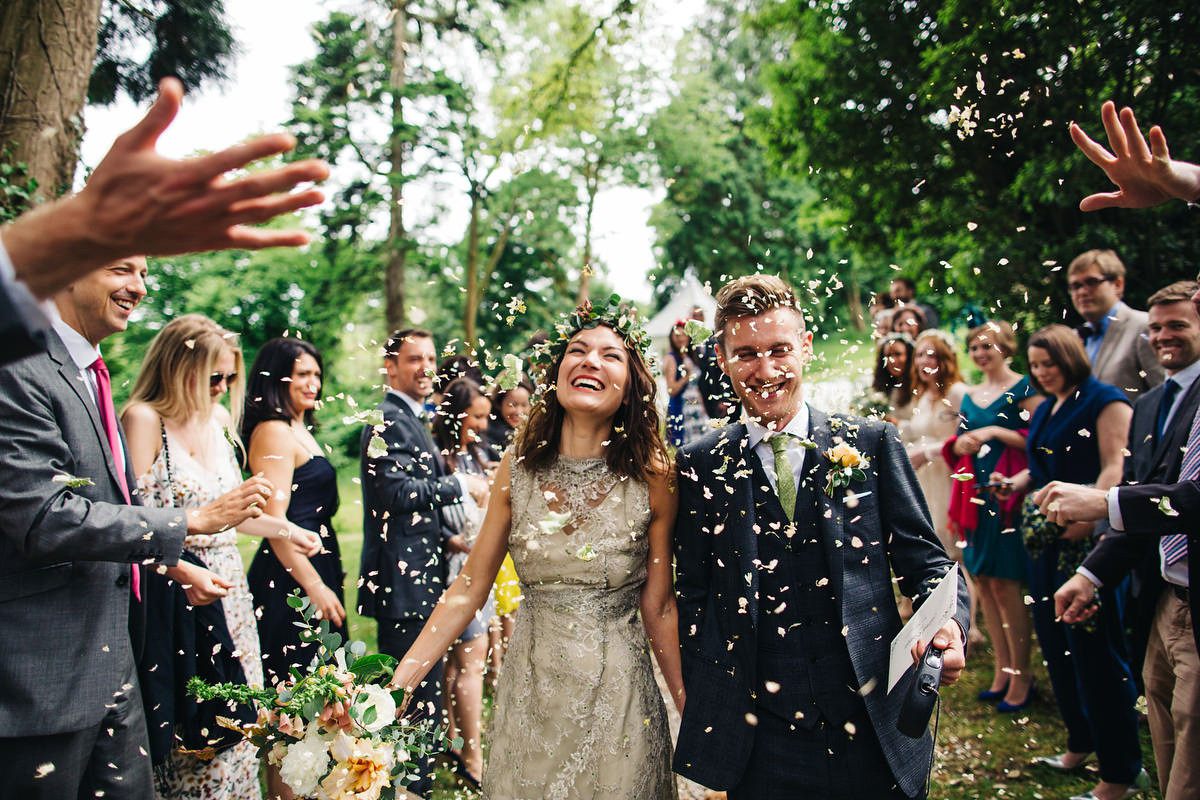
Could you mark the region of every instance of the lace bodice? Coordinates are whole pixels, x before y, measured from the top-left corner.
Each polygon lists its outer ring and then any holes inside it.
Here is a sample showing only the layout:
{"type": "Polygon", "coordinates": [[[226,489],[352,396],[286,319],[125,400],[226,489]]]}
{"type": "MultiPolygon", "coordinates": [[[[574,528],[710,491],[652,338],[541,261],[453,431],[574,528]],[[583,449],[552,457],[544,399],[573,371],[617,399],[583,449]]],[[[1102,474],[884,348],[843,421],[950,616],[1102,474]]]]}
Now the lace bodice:
{"type": "MultiPolygon", "coordinates": [[[[233,448],[219,423],[213,418],[206,428],[204,446],[215,466],[211,469],[189,454],[187,450],[174,436],[167,432],[165,446],[161,447],[149,470],[138,477],[138,491],[144,504],[160,507],[197,508],[211,502],[239,485],[242,481],[233,448]]],[[[219,541],[236,541],[236,531],[231,530],[210,536],[189,535],[184,544],[189,547],[208,547],[219,541]]]]}
{"type": "Polygon", "coordinates": [[[646,484],[614,475],[600,459],[573,461],[560,458],[551,468],[533,473],[516,463],[512,470],[510,549],[525,596],[501,677],[484,793],[489,800],[548,799],[664,800],[677,797],[670,769],[670,742],[664,705],[653,675],[646,635],[638,615],[640,592],[646,578],[647,531],[651,515],[646,484]]]}

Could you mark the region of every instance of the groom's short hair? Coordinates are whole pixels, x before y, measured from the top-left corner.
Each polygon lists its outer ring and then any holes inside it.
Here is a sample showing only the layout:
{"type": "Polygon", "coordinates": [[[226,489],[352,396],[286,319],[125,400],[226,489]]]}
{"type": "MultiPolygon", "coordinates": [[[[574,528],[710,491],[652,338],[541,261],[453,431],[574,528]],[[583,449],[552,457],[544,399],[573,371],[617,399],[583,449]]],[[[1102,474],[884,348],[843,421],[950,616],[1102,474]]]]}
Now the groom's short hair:
{"type": "Polygon", "coordinates": [[[725,329],[730,320],[755,316],[773,308],[790,308],[796,311],[799,318],[799,332],[804,331],[804,318],[792,289],[779,276],[763,274],[752,274],[735,279],[724,285],[718,293],[714,325],[715,333],[722,342],[725,329]]]}

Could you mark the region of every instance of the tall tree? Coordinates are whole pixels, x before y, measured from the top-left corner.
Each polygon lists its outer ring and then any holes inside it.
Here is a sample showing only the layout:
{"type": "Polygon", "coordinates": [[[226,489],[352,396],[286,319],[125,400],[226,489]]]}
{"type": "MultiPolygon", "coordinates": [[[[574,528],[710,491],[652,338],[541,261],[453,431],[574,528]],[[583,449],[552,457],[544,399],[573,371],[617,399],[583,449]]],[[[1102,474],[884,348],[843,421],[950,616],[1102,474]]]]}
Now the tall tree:
{"type": "Polygon", "coordinates": [[[408,261],[416,245],[408,231],[413,210],[405,205],[405,186],[446,165],[436,160],[442,152],[443,132],[463,95],[463,83],[446,68],[446,51],[464,42],[484,50],[491,45],[493,17],[509,5],[504,0],[471,5],[449,0],[440,3],[394,0],[384,4],[369,4],[359,13],[334,12],[314,29],[321,46],[317,56],[295,68],[297,93],[292,109],[300,153],[319,156],[340,167],[334,173],[351,175],[348,182],[334,193],[334,211],[326,215],[327,230],[334,239],[364,236],[376,215],[387,217],[387,241],[376,250],[382,266],[387,325],[393,329],[404,325],[407,304],[405,278],[408,261]]]}
{"type": "Polygon", "coordinates": [[[224,78],[226,61],[234,49],[221,0],[7,0],[0,8],[0,122],[0,153],[7,152],[6,158],[25,164],[28,176],[37,184],[41,200],[51,198],[71,188],[83,126],[81,121],[84,102],[109,103],[121,92],[139,101],[150,95],[161,76],[176,75],[189,90],[207,80],[224,78]],[[130,55],[148,44],[143,60],[130,55]]]}
{"type": "Polygon", "coordinates": [[[593,229],[596,197],[603,188],[618,181],[643,182],[645,141],[641,110],[649,105],[650,72],[641,65],[641,55],[636,37],[635,4],[629,0],[619,0],[596,10],[579,3],[551,3],[534,8],[521,23],[524,46],[510,77],[497,89],[496,100],[501,118],[520,129],[509,133],[519,145],[549,147],[551,156],[576,176],[582,197],[582,245],[577,302],[588,300],[594,267],[593,229]]]}
{"type": "Polygon", "coordinates": [[[36,184],[43,199],[53,197],[69,186],[83,129],[80,120],[95,49],[101,0],[7,0],[0,9],[0,152],[9,151],[9,158],[27,165],[28,175],[36,184]]]}
{"type": "Polygon", "coordinates": [[[771,104],[761,115],[763,138],[774,154],[794,171],[810,170],[825,193],[846,209],[850,235],[874,257],[920,273],[925,284],[940,292],[956,291],[1033,324],[1056,318],[1069,306],[1062,276],[1051,271],[1085,248],[1114,247],[1135,269],[1127,291],[1136,303],[1159,286],[1193,270],[1198,234],[1183,208],[1166,207],[1146,214],[1081,214],[1077,203],[1084,194],[1099,190],[1096,171],[1070,144],[1066,122],[1079,119],[1095,131],[1101,102],[1110,98],[1137,106],[1141,120],[1163,123],[1172,133],[1173,150],[1184,153],[1200,151],[1200,80],[1190,43],[1200,34],[1200,14],[1185,0],[1132,0],[1117,6],[1044,0],[785,0],[762,15],[763,29],[790,38],[789,52],[768,70],[771,104]]]}

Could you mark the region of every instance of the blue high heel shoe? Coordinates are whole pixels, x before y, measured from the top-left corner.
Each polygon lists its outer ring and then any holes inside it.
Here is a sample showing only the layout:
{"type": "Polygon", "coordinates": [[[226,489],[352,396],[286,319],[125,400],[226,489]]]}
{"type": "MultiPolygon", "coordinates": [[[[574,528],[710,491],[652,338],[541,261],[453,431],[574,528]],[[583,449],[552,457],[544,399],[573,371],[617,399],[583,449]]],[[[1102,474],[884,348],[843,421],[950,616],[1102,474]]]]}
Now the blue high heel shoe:
{"type": "Polygon", "coordinates": [[[995,691],[987,689],[980,691],[977,695],[977,700],[984,702],[993,703],[1002,699],[1007,692],[1009,683],[1007,683],[1002,687],[995,691]]]}
{"type": "Polygon", "coordinates": [[[1031,704],[1038,696],[1037,683],[1035,678],[1031,683],[1025,700],[1016,704],[1011,704],[1001,700],[997,705],[995,710],[999,713],[1014,713],[1023,710],[1031,704]]]}

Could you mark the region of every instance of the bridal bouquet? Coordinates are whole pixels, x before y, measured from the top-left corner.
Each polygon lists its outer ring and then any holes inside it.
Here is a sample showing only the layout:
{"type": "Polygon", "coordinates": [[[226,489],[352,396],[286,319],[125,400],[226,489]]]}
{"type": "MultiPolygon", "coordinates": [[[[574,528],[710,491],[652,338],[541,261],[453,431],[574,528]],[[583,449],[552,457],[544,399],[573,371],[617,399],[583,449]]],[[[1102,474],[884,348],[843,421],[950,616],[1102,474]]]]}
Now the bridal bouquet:
{"type": "Polygon", "coordinates": [[[260,757],[266,757],[297,796],[315,797],[319,800],[392,800],[405,795],[401,787],[416,780],[416,760],[443,748],[444,737],[431,719],[415,725],[396,720],[396,712],[404,692],[386,688],[397,660],[385,654],[365,655],[365,645],[357,640],[343,648],[341,635],[331,631],[328,620],[314,620],[315,611],[297,589],[287,601],[304,618],[302,641],[319,644],[318,655],[306,672],[293,668],[289,679],[270,688],[231,684],[211,685],[196,677],[188,683],[188,692],[201,700],[218,699],[255,704],[259,711],[257,723],[246,725],[218,717],[218,722],[238,732],[258,747],[260,757]]]}

